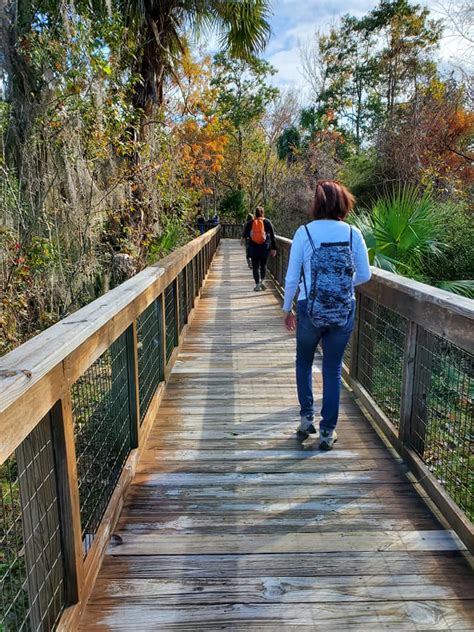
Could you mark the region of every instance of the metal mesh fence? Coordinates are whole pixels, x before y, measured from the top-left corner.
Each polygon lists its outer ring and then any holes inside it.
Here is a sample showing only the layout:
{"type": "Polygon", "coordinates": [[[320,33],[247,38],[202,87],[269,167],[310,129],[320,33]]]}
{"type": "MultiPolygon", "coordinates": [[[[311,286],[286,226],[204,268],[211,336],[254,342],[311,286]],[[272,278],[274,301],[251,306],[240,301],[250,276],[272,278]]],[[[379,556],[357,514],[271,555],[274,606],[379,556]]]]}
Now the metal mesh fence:
{"type": "Polygon", "coordinates": [[[136,323],[137,327],[138,361],[140,416],[140,423],[142,423],[149,406],[151,400],[159,384],[163,379],[163,369],[161,323],[161,306],[159,300],[154,300],[137,319],[136,323]]]}
{"type": "Polygon", "coordinates": [[[374,399],[393,424],[398,427],[399,423],[404,355],[404,344],[407,331],[407,320],[400,315],[365,296],[360,296],[358,344],[357,378],[374,399]]]}
{"type": "Polygon", "coordinates": [[[178,277],[179,297],[179,332],[181,333],[182,330],[187,321],[187,301],[186,290],[187,286],[186,277],[186,269],[183,269],[180,273],[178,277]]]}
{"type": "Polygon", "coordinates": [[[221,224],[221,234],[222,238],[240,239],[242,235],[243,231],[243,225],[235,224],[221,224]]]}
{"type": "Polygon", "coordinates": [[[270,257],[269,258],[267,262],[267,268],[270,273],[275,280],[276,278],[276,272],[275,272],[277,264],[277,260],[279,259],[280,255],[280,250],[277,250],[277,254],[274,258],[270,257]]]}
{"type": "Polygon", "coordinates": [[[125,332],[97,359],[72,387],[72,398],[80,503],[82,534],[85,555],[89,550],[131,447],[130,420],[126,340],[125,332]]]}
{"type": "Polygon", "coordinates": [[[470,519],[474,519],[473,491],[474,485],[474,356],[444,340],[428,331],[421,329],[418,333],[417,342],[412,414],[411,446],[423,459],[433,473],[454,500],[470,519]]]}
{"type": "Polygon", "coordinates": [[[177,322],[176,315],[175,292],[175,284],[173,282],[165,288],[164,296],[165,304],[166,332],[166,358],[168,362],[177,343],[177,322]]]}
{"type": "Polygon", "coordinates": [[[351,357],[352,343],[353,335],[352,335],[345,349],[343,358],[343,362],[348,369],[350,367],[351,357]]]}
{"type": "Polygon", "coordinates": [[[50,416],[46,415],[8,460],[0,468],[0,630],[10,631],[53,630],[65,605],[64,576],[54,457],[50,416]]]}

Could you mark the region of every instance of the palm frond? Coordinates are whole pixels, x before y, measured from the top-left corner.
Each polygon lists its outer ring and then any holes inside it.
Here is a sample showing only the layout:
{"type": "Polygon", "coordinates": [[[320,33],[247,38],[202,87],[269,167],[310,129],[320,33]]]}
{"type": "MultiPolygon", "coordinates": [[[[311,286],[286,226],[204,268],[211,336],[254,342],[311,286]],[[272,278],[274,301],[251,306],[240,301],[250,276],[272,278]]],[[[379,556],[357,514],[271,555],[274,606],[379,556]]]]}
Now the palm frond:
{"type": "Polygon", "coordinates": [[[211,22],[217,31],[221,48],[228,50],[231,55],[243,59],[248,59],[264,50],[271,32],[269,21],[269,0],[212,0],[210,11],[212,15],[211,22]]]}
{"type": "Polygon", "coordinates": [[[433,282],[433,284],[443,290],[469,298],[474,299],[474,280],[446,280],[442,281],[437,281],[433,282]]]}

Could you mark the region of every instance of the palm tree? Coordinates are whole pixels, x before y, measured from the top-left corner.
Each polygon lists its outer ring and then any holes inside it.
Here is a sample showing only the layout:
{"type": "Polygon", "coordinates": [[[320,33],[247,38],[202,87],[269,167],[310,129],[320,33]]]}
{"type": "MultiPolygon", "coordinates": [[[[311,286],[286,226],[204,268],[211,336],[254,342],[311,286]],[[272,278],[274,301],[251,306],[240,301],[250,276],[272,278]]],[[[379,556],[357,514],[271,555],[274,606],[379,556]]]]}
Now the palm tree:
{"type": "Polygon", "coordinates": [[[167,76],[176,76],[176,70],[186,49],[185,31],[191,31],[198,35],[204,32],[217,32],[220,46],[234,57],[247,59],[264,49],[270,34],[269,15],[269,0],[123,0],[123,7],[129,26],[136,35],[140,43],[139,72],[141,79],[140,85],[136,92],[135,105],[148,112],[154,104],[161,105],[163,101],[163,88],[167,76]]]}
{"type": "Polygon", "coordinates": [[[430,259],[446,257],[449,253],[449,246],[441,241],[441,226],[438,219],[437,206],[429,191],[421,192],[417,187],[410,185],[401,187],[379,199],[370,212],[361,213],[354,218],[354,224],[361,230],[368,248],[370,263],[374,266],[424,282],[458,294],[470,297],[474,297],[474,280],[457,280],[451,281],[430,279],[428,263],[430,259]]]}

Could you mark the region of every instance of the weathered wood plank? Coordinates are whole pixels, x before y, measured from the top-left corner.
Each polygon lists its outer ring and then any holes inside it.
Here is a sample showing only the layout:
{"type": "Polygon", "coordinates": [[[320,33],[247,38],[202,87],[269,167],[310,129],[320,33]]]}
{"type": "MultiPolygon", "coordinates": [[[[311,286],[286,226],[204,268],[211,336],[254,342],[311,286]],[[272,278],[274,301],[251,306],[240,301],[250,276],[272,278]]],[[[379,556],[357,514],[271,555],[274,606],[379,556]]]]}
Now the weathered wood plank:
{"type": "Polygon", "coordinates": [[[454,579],[436,576],[427,577],[425,583],[420,583],[419,575],[398,575],[388,574],[367,576],[361,583],[355,576],[325,577],[281,577],[265,576],[257,578],[213,578],[174,580],[140,579],[101,579],[97,582],[92,603],[107,603],[110,598],[120,598],[129,604],[146,602],[167,605],[195,604],[200,605],[230,603],[317,603],[375,601],[406,601],[432,599],[474,599],[474,577],[470,581],[463,577],[454,579]]]}
{"type": "Polygon", "coordinates": [[[361,577],[384,574],[405,575],[415,574],[421,576],[465,577],[472,582],[472,573],[462,552],[455,551],[383,551],[371,552],[342,552],[306,553],[302,552],[277,554],[245,555],[241,556],[216,554],[200,555],[106,556],[101,572],[101,578],[115,579],[127,577],[132,579],[145,578],[165,579],[220,578],[251,578],[267,576],[318,577],[352,576],[361,577]]]}
{"type": "Polygon", "coordinates": [[[243,554],[339,551],[371,551],[375,553],[381,550],[407,551],[440,550],[456,550],[464,548],[461,542],[453,532],[445,530],[419,531],[414,530],[409,532],[373,532],[367,535],[349,532],[342,532],[314,534],[297,534],[289,533],[282,536],[244,534],[237,534],[230,538],[224,534],[216,533],[211,536],[189,536],[177,535],[168,536],[157,533],[133,534],[118,532],[122,540],[119,545],[114,544],[109,547],[109,554],[114,555],[175,554],[192,553],[196,554],[225,553],[243,554]]]}
{"type": "Polygon", "coordinates": [[[447,630],[472,630],[474,610],[474,600],[448,600],[369,602],[351,602],[315,604],[247,604],[237,603],[218,605],[198,606],[182,604],[166,607],[150,600],[145,603],[125,603],[114,605],[101,603],[91,604],[82,625],[82,630],[197,630],[248,629],[259,630],[298,630],[305,625],[309,630],[320,629],[339,631],[351,629],[378,631],[382,629],[420,631],[447,630]]]}

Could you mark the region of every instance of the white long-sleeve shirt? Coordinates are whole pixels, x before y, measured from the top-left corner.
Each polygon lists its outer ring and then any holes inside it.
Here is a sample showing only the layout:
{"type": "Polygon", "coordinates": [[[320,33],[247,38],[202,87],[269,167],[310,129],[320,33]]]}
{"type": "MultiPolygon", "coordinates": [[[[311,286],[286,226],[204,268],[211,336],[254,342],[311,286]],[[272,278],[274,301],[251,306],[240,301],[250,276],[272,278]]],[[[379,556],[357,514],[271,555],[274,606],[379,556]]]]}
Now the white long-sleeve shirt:
{"type": "MultiPolygon", "coordinates": [[[[299,293],[298,300],[306,299],[305,285],[301,279],[301,272],[304,263],[304,272],[308,287],[311,279],[311,270],[310,259],[313,251],[306,232],[305,226],[300,226],[295,233],[292,244],[285,282],[285,293],[283,311],[290,311],[296,291],[299,285],[299,293]]],[[[342,221],[325,219],[312,221],[307,226],[316,248],[323,243],[330,243],[350,240],[350,226],[342,221]]],[[[353,282],[354,287],[369,281],[371,273],[367,249],[361,233],[356,227],[352,227],[352,245],[355,267],[353,282]]]]}

